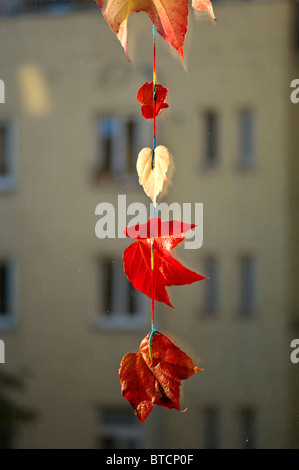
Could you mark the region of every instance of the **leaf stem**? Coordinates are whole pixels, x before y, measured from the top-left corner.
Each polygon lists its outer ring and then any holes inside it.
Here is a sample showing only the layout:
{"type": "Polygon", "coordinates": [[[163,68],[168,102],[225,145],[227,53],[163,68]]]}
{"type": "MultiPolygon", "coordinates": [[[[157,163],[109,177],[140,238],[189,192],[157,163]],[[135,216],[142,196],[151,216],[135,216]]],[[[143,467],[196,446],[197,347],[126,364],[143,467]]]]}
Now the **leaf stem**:
{"type": "Polygon", "coordinates": [[[151,347],[152,339],[154,334],[158,333],[159,332],[155,329],[153,323],[152,325],[152,329],[149,340],[149,355],[151,362],[152,360],[152,352],[151,347]]]}

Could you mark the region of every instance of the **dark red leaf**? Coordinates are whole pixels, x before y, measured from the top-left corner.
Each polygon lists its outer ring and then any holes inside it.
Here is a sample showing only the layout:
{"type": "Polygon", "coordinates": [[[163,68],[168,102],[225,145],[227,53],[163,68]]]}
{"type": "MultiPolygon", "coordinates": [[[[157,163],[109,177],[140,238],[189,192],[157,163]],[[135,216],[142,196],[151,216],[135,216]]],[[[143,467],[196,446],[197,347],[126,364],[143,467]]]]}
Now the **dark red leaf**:
{"type": "Polygon", "coordinates": [[[147,335],[140,344],[140,348],[138,353],[128,353],[122,358],[119,374],[121,384],[122,394],[129,402],[139,420],[143,423],[150,413],[155,404],[166,408],[180,410],[180,405],[179,401],[181,380],[187,379],[193,375],[203,370],[197,367],[193,362],[190,357],[174,344],[171,340],[161,333],[157,332],[152,337],[151,345],[152,359],[150,359],[149,350],[149,342],[150,334],[147,335]]]}

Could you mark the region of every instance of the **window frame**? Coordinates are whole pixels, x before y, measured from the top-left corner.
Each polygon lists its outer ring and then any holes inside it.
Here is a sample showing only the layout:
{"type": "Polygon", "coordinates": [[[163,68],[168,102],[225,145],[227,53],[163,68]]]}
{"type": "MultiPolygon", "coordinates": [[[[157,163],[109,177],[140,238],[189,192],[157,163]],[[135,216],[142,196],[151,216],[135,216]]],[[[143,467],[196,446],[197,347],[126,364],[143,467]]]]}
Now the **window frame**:
{"type": "Polygon", "coordinates": [[[258,296],[258,280],[257,282],[258,270],[257,260],[256,256],[250,253],[240,255],[238,264],[239,276],[239,315],[243,318],[249,318],[253,317],[257,314],[259,301],[258,296]],[[250,272],[251,273],[247,272],[249,267],[250,272]]]}
{"type": "Polygon", "coordinates": [[[137,186],[136,177],[136,164],[138,155],[143,146],[144,142],[151,143],[151,127],[142,118],[131,113],[123,114],[125,113],[115,114],[112,112],[106,112],[97,116],[95,125],[96,135],[96,151],[94,168],[93,170],[96,181],[112,183],[110,181],[115,181],[119,183],[127,183],[131,186],[137,186]],[[102,136],[103,132],[103,127],[101,130],[101,124],[105,127],[105,121],[116,128],[114,129],[115,135],[111,137],[110,150],[110,158],[104,155],[102,149],[104,141],[102,136]]]}
{"type": "Polygon", "coordinates": [[[237,161],[239,168],[246,170],[255,169],[257,164],[257,127],[256,112],[253,108],[248,106],[244,106],[238,110],[237,115],[237,161]],[[250,117],[250,123],[248,126],[248,117],[250,117]],[[245,123],[247,118],[247,124],[245,123]]]}
{"type": "MultiPolygon", "coordinates": [[[[114,439],[116,445],[111,449],[140,449],[144,448],[145,440],[145,435],[144,428],[131,411],[125,408],[115,407],[103,407],[98,410],[96,430],[96,437],[98,442],[100,443],[102,439],[109,438],[114,439]],[[136,441],[136,446],[130,446],[128,442],[127,445],[121,445],[121,443],[125,443],[128,439],[132,439],[136,441]],[[112,418],[110,423],[109,421],[109,412],[112,418]]],[[[99,444],[98,449],[105,448],[99,444]]]]}
{"type": "Polygon", "coordinates": [[[239,444],[241,449],[258,449],[258,411],[255,406],[242,405],[238,410],[238,421],[241,439],[239,444]]]}
{"type": "MultiPolygon", "coordinates": [[[[123,270],[123,266],[121,257],[103,256],[98,259],[97,265],[98,273],[96,277],[98,280],[97,285],[101,287],[96,289],[98,296],[96,319],[95,323],[97,327],[103,330],[140,330],[145,328],[147,322],[145,314],[145,304],[146,300],[139,290],[135,289],[126,276],[123,270]],[[108,294],[113,296],[113,288],[119,292],[123,291],[125,294],[127,306],[130,304],[130,296],[133,291],[137,297],[138,304],[136,308],[136,312],[130,312],[128,308],[125,310],[118,308],[109,312],[102,307],[106,304],[107,284],[111,284],[111,279],[108,279],[105,265],[110,264],[109,270],[112,266],[119,265],[119,274],[122,274],[117,280],[117,271],[114,280],[112,280],[112,294],[108,294]]],[[[122,300],[118,298],[116,304],[119,306],[122,300]]],[[[114,275],[112,268],[112,279],[114,275]]]]}
{"type": "Polygon", "coordinates": [[[15,423],[7,422],[1,422],[0,420],[0,450],[11,450],[15,449],[16,427],[15,423]]]}
{"type": "Polygon", "coordinates": [[[18,324],[18,269],[16,261],[11,259],[0,256],[0,264],[6,264],[8,268],[9,274],[8,273],[9,279],[6,283],[9,283],[9,287],[6,287],[9,292],[6,292],[7,298],[8,308],[7,312],[0,313],[0,331],[7,331],[12,330],[16,328],[18,324]]]}
{"type": "Polygon", "coordinates": [[[0,174],[0,193],[7,193],[15,190],[17,182],[17,171],[18,145],[17,141],[18,137],[17,130],[17,126],[16,122],[11,119],[0,118],[0,128],[2,127],[6,130],[6,134],[7,144],[5,144],[4,159],[7,166],[7,170],[4,174],[0,174]]]}
{"type": "Polygon", "coordinates": [[[213,318],[219,315],[220,307],[220,296],[221,298],[220,289],[221,284],[220,281],[220,264],[218,256],[210,255],[204,259],[205,274],[208,278],[203,295],[203,305],[202,309],[205,317],[209,318],[213,318]],[[211,302],[211,290],[216,292],[216,302],[211,302]],[[208,266],[211,261],[213,265],[213,269],[215,268],[214,277],[211,273],[208,266]]]}
{"type": "Polygon", "coordinates": [[[210,108],[203,109],[200,113],[201,130],[200,134],[202,137],[201,142],[202,140],[201,148],[203,164],[205,168],[213,170],[218,167],[220,163],[221,135],[221,126],[220,111],[212,107],[208,107],[210,108]],[[211,136],[210,127],[210,122],[208,122],[211,117],[214,119],[214,136],[215,140],[214,143],[211,136]],[[211,151],[211,147],[214,147],[214,151],[212,155],[211,151]]]}
{"type": "Polygon", "coordinates": [[[203,437],[204,441],[203,443],[205,449],[221,449],[221,415],[219,407],[211,405],[207,405],[202,411],[203,427],[203,437]]]}

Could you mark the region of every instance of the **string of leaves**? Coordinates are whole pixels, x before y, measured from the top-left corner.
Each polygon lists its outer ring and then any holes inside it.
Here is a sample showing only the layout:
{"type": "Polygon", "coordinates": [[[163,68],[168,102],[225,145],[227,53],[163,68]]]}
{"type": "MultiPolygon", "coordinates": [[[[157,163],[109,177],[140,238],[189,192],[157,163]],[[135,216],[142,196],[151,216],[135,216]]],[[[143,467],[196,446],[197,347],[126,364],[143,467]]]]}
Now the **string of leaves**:
{"type": "MultiPolygon", "coordinates": [[[[180,410],[180,382],[203,370],[195,365],[189,356],[178,348],[172,341],[155,328],[155,300],[172,307],[166,287],[190,284],[205,279],[202,275],[185,267],[170,252],[184,240],[185,234],[196,226],[178,221],[162,221],[154,212],[154,217],[149,219],[146,223],[125,228],[126,235],[135,241],[124,251],[123,258],[125,274],[136,289],[151,298],[151,331],[141,342],[139,352],[126,354],[122,359],[119,371],[122,395],[127,399],[139,420],[143,423],[150,413],[154,405],[180,410]]],[[[187,0],[98,0],[96,1],[111,29],[117,36],[121,43],[128,59],[128,20],[131,13],[142,11],[146,12],[153,24],[153,81],[144,83],[137,93],[137,98],[141,105],[141,113],[144,118],[153,120],[153,148],[143,148],[138,155],[136,166],[140,184],[156,209],[158,196],[162,193],[172,158],[167,148],[162,145],[157,146],[156,137],[156,118],[168,107],[167,100],[168,89],[157,83],[156,64],[156,32],[177,51],[180,57],[184,59],[184,41],[187,32],[189,9],[187,0]]],[[[215,20],[212,4],[210,0],[192,0],[192,7],[196,10],[206,11],[215,20]]]]}

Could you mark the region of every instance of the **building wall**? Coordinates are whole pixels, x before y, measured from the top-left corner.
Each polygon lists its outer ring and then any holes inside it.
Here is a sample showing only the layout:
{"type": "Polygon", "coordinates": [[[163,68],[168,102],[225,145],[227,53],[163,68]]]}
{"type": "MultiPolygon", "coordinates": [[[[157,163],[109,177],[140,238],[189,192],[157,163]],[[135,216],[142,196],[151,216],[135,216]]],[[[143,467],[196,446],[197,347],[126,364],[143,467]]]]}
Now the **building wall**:
{"type": "MultiPolygon", "coordinates": [[[[219,307],[214,315],[208,315],[203,306],[207,281],[171,290],[175,310],[157,304],[157,327],[170,336],[206,370],[182,385],[182,409],[189,409],[184,413],[155,408],[143,428],[145,448],[204,448],[208,424],[214,422],[219,447],[235,448],[253,445],[264,448],[290,447],[293,440],[290,429],[291,417],[298,408],[296,402],[290,407],[289,377],[293,378],[289,357],[290,272],[289,267],[289,140],[290,126],[289,90],[291,63],[291,31],[292,3],[274,2],[214,4],[218,22],[190,20],[185,67],[162,40],[157,39],[158,81],[169,88],[169,107],[158,120],[159,143],[166,145],[174,156],[175,168],[172,185],[164,201],[201,203],[204,207],[204,242],[200,251],[178,249],[178,254],[195,269],[204,272],[207,258],[213,255],[219,264],[219,307]],[[243,108],[253,110],[256,124],[256,165],[245,170],[238,165],[238,111],[243,108]],[[240,259],[249,254],[256,260],[257,309],[248,319],[239,312],[240,278],[240,259]],[[204,165],[204,112],[212,108],[219,117],[219,162],[213,169],[204,165]],[[254,412],[254,422],[246,435],[242,434],[240,420],[242,410],[254,412]]],[[[19,316],[17,329],[0,334],[6,345],[6,367],[14,370],[25,367],[29,374],[24,400],[36,407],[39,417],[31,426],[20,430],[18,446],[29,448],[94,448],[97,444],[97,411],[103,409],[131,409],[120,393],[118,374],[120,360],[126,352],[137,351],[140,342],[150,329],[150,310],[147,301],[144,307],[144,326],[140,328],[103,330],[98,326],[98,259],[108,253],[120,258],[129,241],[113,239],[99,240],[95,234],[95,208],[101,202],[112,202],[116,207],[118,194],[127,195],[127,203],[138,201],[150,204],[136,182],[94,182],[97,117],[103,115],[140,114],[140,108],[135,96],[139,87],[151,78],[151,25],[144,14],[131,15],[129,51],[133,62],[127,62],[122,48],[97,11],[64,16],[28,16],[2,21],[0,31],[1,77],[6,85],[6,104],[0,107],[0,117],[11,116],[17,122],[18,148],[18,185],[12,193],[0,195],[1,255],[9,255],[17,260],[19,276],[19,316]]],[[[147,136],[142,146],[151,146],[147,136]]]]}
{"type": "MultiPolygon", "coordinates": [[[[289,301],[290,322],[288,332],[290,345],[294,339],[299,339],[298,307],[299,305],[298,291],[297,287],[298,283],[298,267],[296,262],[298,250],[298,235],[299,231],[298,220],[298,189],[297,178],[299,169],[297,156],[299,149],[297,126],[299,115],[299,108],[298,103],[289,102],[289,109],[290,137],[289,146],[289,178],[288,183],[290,227],[290,249],[289,253],[290,267],[292,275],[290,280],[291,286],[291,293],[289,301]]],[[[290,406],[290,412],[293,417],[292,424],[292,440],[294,448],[298,447],[299,437],[298,414],[298,403],[299,369],[297,363],[292,363],[289,372],[290,381],[292,386],[289,402],[290,406]]],[[[292,50],[294,59],[290,73],[290,83],[299,76],[298,59],[298,33],[292,43],[292,50]]],[[[297,4],[292,23],[295,31],[298,31],[299,8],[297,4]]],[[[293,87],[290,92],[294,92],[293,87]]]]}

